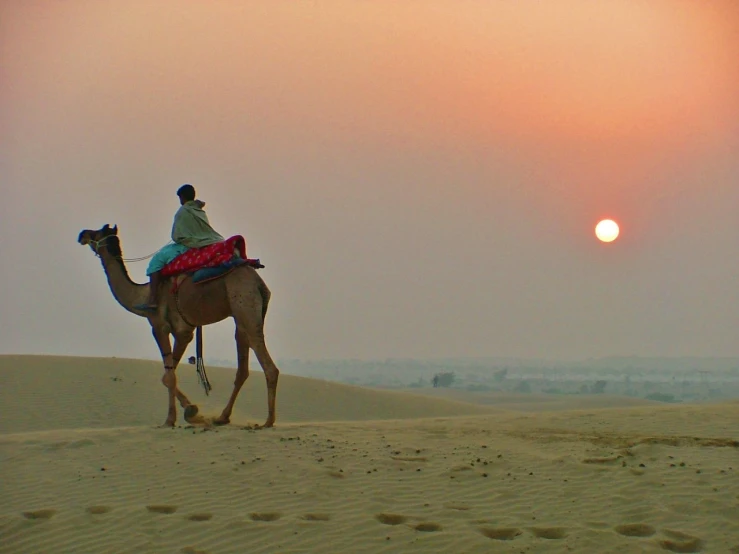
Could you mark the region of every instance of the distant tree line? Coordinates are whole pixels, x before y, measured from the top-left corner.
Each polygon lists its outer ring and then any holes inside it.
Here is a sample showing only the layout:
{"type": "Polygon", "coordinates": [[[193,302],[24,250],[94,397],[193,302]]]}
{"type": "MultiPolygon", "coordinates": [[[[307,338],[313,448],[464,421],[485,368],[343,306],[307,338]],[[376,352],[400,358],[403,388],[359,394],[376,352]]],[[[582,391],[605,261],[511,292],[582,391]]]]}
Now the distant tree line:
{"type": "Polygon", "coordinates": [[[455,379],[455,372],[446,372],[444,373],[439,373],[435,374],[432,380],[432,384],[434,388],[445,387],[450,387],[453,383],[455,379]]]}

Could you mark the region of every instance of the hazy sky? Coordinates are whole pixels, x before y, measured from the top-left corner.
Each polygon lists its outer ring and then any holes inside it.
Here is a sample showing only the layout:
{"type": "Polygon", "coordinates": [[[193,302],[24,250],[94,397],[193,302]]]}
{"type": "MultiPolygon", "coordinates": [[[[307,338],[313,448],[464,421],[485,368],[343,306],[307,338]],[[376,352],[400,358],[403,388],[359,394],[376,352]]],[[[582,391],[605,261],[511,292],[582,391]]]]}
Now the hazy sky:
{"type": "MultiPolygon", "coordinates": [[[[734,1],[632,0],[474,1],[470,0],[289,2],[260,1],[28,0],[0,3],[0,280],[0,352],[157,357],[147,322],[124,311],[111,296],[98,259],[75,242],[80,229],[118,224],[126,257],[147,255],[168,241],[180,184],[193,183],[221,235],[243,234],[273,294],[265,332],[275,358],[507,356],[569,358],[610,355],[739,356],[739,3],[734,1]],[[592,228],[605,215],[621,223],[622,237],[610,246],[596,242],[592,228]]],[[[206,355],[234,359],[233,323],[229,321],[206,328],[206,355]]],[[[146,263],[128,266],[133,278],[143,282],[146,263]]]]}

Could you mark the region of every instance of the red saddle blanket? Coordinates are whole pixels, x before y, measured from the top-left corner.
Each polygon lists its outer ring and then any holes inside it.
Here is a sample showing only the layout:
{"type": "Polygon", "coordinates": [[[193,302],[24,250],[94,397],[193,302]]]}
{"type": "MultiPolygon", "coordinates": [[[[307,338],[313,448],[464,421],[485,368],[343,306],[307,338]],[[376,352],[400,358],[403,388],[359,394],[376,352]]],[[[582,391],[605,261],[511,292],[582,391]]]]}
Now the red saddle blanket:
{"type": "Polygon", "coordinates": [[[246,257],[246,248],[245,239],[239,235],[235,235],[223,241],[199,248],[193,248],[176,257],[169,263],[162,268],[161,272],[162,276],[169,276],[187,272],[192,272],[204,268],[216,267],[231,260],[234,255],[234,251],[237,249],[242,259],[249,261],[246,257]]]}

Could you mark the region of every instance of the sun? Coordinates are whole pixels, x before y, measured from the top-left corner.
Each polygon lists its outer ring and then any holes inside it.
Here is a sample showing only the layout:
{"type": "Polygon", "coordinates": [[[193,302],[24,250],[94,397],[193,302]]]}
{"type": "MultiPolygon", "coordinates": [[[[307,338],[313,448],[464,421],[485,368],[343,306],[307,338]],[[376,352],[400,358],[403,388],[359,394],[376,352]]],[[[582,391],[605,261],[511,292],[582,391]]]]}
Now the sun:
{"type": "Polygon", "coordinates": [[[596,225],[595,234],[600,241],[608,243],[613,242],[618,237],[620,232],[618,224],[614,221],[609,219],[606,219],[601,221],[596,225]]]}

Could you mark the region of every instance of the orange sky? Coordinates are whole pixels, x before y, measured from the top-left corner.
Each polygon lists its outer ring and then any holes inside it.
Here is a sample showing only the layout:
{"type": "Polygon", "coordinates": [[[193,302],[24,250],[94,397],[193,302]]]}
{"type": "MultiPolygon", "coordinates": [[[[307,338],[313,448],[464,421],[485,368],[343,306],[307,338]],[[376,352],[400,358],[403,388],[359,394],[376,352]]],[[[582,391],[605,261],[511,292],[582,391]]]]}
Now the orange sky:
{"type": "Polygon", "coordinates": [[[201,111],[199,133],[224,133],[224,125],[238,128],[257,119],[272,131],[265,139],[283,144],[287,137],[333,143],[347,141],[403,147],[411,143],[494,152],[538,151],[541,172],[555,171],[563,177],[558,190],[586,201],[623,202],[623,198],[653,186],[652,170],[666,155],[678,160],[722,138],[736,118],[739,75],[736,62],[736,6],[674,1],[593,2],[571,0],[555,2],[468,2],[348,3],[288,5],[252,10],[236,3],[221,3],[216,11],[191,1],[164,26],[162,17],[150,2],[138,2],[125,11],[104,4],[88,3],[48,21],[53,32],[45,42],[62,64],[39,64],[41,71],[60,71],[58,85],[76,95],[85,79],[100,96],[102,118],[111,112],[110,97],[126,99],[113,109],[125,111],[127,103],[135,103],[145,117],[172,132],[188,133],[189,120],[181,117],[182,111],[201,111]],[[66,22],[73,17],[96,28],[81,33],[66,22]]]}
{"type": "MultiPolygon", "coordinates": [[[[359,356],[386,355],[503,352],[531,355],[668,351],[678,342],[690,351],[717,349],[739,353],[727,329],[734,323],[720,300],[691,300],[716,327],[707,337],[685,342],[693,327],[642,342],[646,330],[638,326],[622,336],[624,325],[637,319],[663,330],[681,313],[654,306],[648,319],[640,312],[661,290],[665,273],[685,275],[670,298],[701,288],[689,268],[728,263],[720,254],[731,245],[730,208],[739,188],[736,149],[739,139],[739,4],[730,1],[634,0],[331,2],[244,2],[183,0],[167,7],[154,0],[115,2],[32,0],[0,6],[0,125],[3,129],[0,162],[6,199],[0,230],[5,234],[31,217],[42,241],[67,224],[66,236],[97,223],[119,223],[126,231],[124,248],[136,256],[165,242],[171,222],[173,189],[192,181],[202,192],[222,233],[248,233],[249,245],[273,260],[266,270],[284,300],[274,305],[286,356],[359,356]],[[452,278],[436,272],[439,255],[458,259],[454,275],[468,287],[462,303],[446,305],[463,324],[453,345],[443,346],[443,316],[432,308],[452,278]],[[591,230],[600,217],[612,217],[622,224],[622,237],[609,249],[594,242],[591,230]],[[604,290],[620,317],[608,323],[606,338],[590,336],[604,290]],[[562,320],[591,338],[589,342],[552,330],[562,320]],[[388,337],[381,305],[391,310],[399,328],[388,337]],[[378,255],[390,259],[387,269],[370,264],[378,255]],[[334,332],[339,337],[326,351],[319,348],[334,332]],[[541,328],[526,339],[532,321],[541,321],[541,328]],[[541,305],[559,316],[542,320],[541,305]]],[[[67,274],[104,286],[80,251],[58,247],[67,274]]],[[[0,312],[13,313],[41,293],[30,291],[0,305],[0,312]]],[[[41,322],[27,322],[0,350],[22,343],[41,322]]],[[[709,288],[731,295],[733,267],[723,267],[727,282],[709,288]]],[[[33,262],[25,253],[13,251],[14,268],[33,262]]],[[[94,315],[118,321],[115,304],[94,315]]],[[[122,319],[133,338],[139,322],[122,319]]],[[[137,338],[128,348],[148,352],[137,338]]]]}

